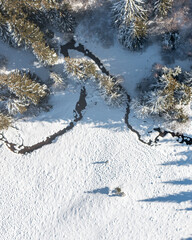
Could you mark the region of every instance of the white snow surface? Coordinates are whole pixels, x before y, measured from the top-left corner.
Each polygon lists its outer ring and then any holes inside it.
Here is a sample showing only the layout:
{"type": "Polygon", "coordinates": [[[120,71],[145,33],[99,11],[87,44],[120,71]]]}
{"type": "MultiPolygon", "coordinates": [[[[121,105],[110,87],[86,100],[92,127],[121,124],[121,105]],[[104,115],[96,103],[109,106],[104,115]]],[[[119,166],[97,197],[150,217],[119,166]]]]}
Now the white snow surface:
{"type": "MultiPolygon", "coordinates": [[[[20,155],[12,152],[2,143],[0,150],[0,239],[7,240],[105,240],[170,240],[189,239],[192,235],[192,187],[192,166],[191,147],[180,144],[168,136],[155,146],[149,146],[140,142],[135,133],[131,132],[124,123],[125,111],[125,106],[115,108],[107,105],[96,88],[95,84],[88,81],[85,85],[87,92],[87,106],[83,113],[83,118],[73,129],[57,139],[53,143],[26,155],[20,155]],[[113,191],[119,186],[126,195],[122,197],[116,196],[113,191]]],[[[20,120],[15,124],[18,130],[10,128],[5,134],[8,139],[16,143],[24,142],[25,145],[30,145],[38,142],[66,126],[73,118],[73,110],[79,97],[80,86],[72,92],[69,87],[65,92],[58,92],[51,96],[50,102],[54,106],[51,111],[29,119],[20,120]]],[[[154,62],[160,62],[159,49],[157,45],[150,46],[144,53],[131,53],[124,49],[117,43],[111,47],[106,49],[87,40],[86,47],[102,60],[112,74],[118,74],[123,76],[125,80],[124,85],[129,93],[133,96],[136,85],[142,78],[150,74],[151,67],[154,62]]],[[[24,51],[21,51],[21,55],[18,61],[11,49],[14,64],[18,69],[23,58],[24,51]]],[[[25,56],[21,67],[25,67],[25,59],[30,62],[34,61],[29,52],[25,52],[25,56]]],[[[185,62],[185,67],[189,68],[190,62],[185,62]]],[[[1,53],[6,55],[9,48],[1,53]]],[[[84,42],[83,37],[79,41],[84,42]]],[[[47,74],[45,68],[43,73],[47,74]]]]}

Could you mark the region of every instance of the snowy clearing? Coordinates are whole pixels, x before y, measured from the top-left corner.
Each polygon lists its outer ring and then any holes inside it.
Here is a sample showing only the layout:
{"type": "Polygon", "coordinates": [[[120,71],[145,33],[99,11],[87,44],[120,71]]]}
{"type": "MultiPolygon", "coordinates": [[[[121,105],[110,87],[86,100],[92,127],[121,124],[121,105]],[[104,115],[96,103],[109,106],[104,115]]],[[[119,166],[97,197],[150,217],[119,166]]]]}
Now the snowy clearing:
{"type": "MultiPolygon", "coordinates": [[[[14,128],[10,128],[3,133],[7,140],[16,144],[32,145],[37,143],[67,126],[74,118],[74,110],[77,103],[82,86],[86,88],[86,108],[82,112],[83,118],[76,124],[72,130],[57,138],[52,143],[30,153],[24,155],[11,152],[3,141],[0,141],[0,176],[1,180],[0,189],[0,235],[2,240],[64,240],[100,240],[104,239],[121,240],[167,240],[192,239],[192,189],[192,165],[191,146],[179,143],[169,133],[156,144],[149,146],[138,140],[138,136],[125,125],[126,104],[119,107],[113,107],[107,104],[96,83],[89,81],[85,83],[76,82],[69,78],[67,88],[59,91],[53,90],[49,99],[52,109],[48,112],[43,112],[37,116],[33,116],[20,119],[14,124],[14,128]],[[124,198],[119,196],[114,191],[118,186],[125,194],[124,198]]],[[[131,97],[135,97],[137,84],[144,78],[149,77],[153,63],[164,63],[160,55],[160,46],[154,43],[142,52],[132,53],[124,49],[115,40],[114,45],[107,48],[83,35],[83,26],[79,24],[76,34],[76,41],[82,44],[97,56],[111,74],[123,76],[124,81],[123,85],[131,97]]],[[[1,42],[0,47],[1,54],[8,59],[7,70],[29,68],[40,76],[45,82],[49,75],[49,70],[36,64],[36,60],[30,52],[13,49],[1,42]]],[[[131,110],[129,117],[129,123],[148,139],[155,139],[156,133],[146,136],[146,132],[154,127],[152,120],[145,122],[137,118],[131,110]]],[[[171,67],[179,65],[188,71],[192,64],[191,60],[181,61],[177,60],[171,67]]],[[[55,68],[62,73],[64,60],[61,55],[59,61],[55,68]]],[[[74,57],[79,57],[83,55],[71,49],[68,53],[74,57]]],[[[190,124],[185,132],[189,136],[192,132],[192,128],[190,124]]],[[[76,9],[82,6],[77,4],[76,9]]]]}

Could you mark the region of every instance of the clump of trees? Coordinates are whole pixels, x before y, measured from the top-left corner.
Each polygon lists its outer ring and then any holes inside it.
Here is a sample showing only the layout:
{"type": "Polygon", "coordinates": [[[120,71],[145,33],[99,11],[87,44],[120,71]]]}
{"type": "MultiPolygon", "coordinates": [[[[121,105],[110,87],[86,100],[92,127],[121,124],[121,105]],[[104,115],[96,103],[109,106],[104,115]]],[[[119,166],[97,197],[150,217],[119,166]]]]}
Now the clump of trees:
{"type": "MultiPolygon", "coordinates": [[[[62,33],[73,33],[75,25],[75,21],[71,14],[70,6],[62,1],[54,0],[7,0],[3,1],[0,1],[0,37],[11,46],[17,48],[27,48],[31,49],[37,59],[45,65],[48,66],[54,65],[58,59],[56,46],[50,46],[50,33],[48,37],[51,28],[62,33]]],[[[37,109],[43,105],[43,101],[48,95],[48,88],[45,84],[41,84],[39,78],[35,75],[29,72],[15,70],[6,72],[4,68],[0,75],[0,130],[9,126],[14,118],[14,116],[18,116],[18,113],[22,114],[29,109],[37,109]]],[[[61,81],[61,77],[55,73],[52,73],[50,77],[57,83],[61,81]]],[[[2,57],[0,60],[2,67],[4,67],[6,63],[2,57]]]]}
{"type": "Polygon", "coordinates": [[[48,95],[48,89],[46,85],[38,83],[36,75],[32,74],[29,72],[25,72],[16,70],[16,71],[5,74],[0,74],[1,101],[3,102],[4,106],[4,110],[8,110],[7,111],[10,115],[14,115],[18,113],[18,112],[22,114],[23,113],[27,110],[29,106],[33,105],[37,106],[41,101],[43,99],[48,95]]]}
{"type": "Polygon", "coordinates": [[[94,62],[85,58],[71,58],[67,57],[66,59],[65,57],[65,70],[67,73],[72,75],[73,77],[82,81],[86,81],[86,80],[90,79],[97,82],[102,93],[106,98],[107,101],[114,105],[116,105],[120,104],[123,100],[123,94],[124,94],[120,85],[121,81],[117,79],[114,77],[103,74],[101,72],[94,62]]]}
{"type": "Polygon", "coordinates": [[[137,112],[140,117],[145,117],[150,115],[155,116],[163,117],[165,119],[173,121],[174,120],[180,122],[186,122],[188,119],[188,114],[186,108],[190,104],[192,97],[192,82],[191,73],[187,73],[182,71],[180,67],[175,67],[174,69],[163,67],[155,73],[154,82],[147,87],[147,91],[143,91],[140,97],[134,100],[132,106],[137,112]]]}
{"type": "Polygon", "coordinates": [[[171,9],[173,4],[173,0],[156,0],[149,4],[146,0],[116,0],[113,4],[112,11],[112,18],[115,26],[117,30],[117,35],[120,42],[123,46],[131,50],[137,50],[142,48],[145,41],[147,37],[147,33],[148,17],[151,13],[151,10],[157,16],[165,17],[171,9]],[[152,8],[148,8],[150,4],[152,8]]]}
{"type": "Polygon", "coordinates": [[[57,60],[57,55],[55,51],[49,47],[46,41],[44,30],[45,27],[46,29],[49,25],[62,32],[69,31],[73,31],[75,22],[69,12],[68,5],[64,4],[60,4],[56,1],[45,0],[41,1],[39,0],[35,1],[29,0],[7,0],[5,1],[1,1],[0,6],[0,36],[7,42],[11,45],[15,47],[30,47],[37,58],[44,63],[48,65],[53,65],[57,60]]]}

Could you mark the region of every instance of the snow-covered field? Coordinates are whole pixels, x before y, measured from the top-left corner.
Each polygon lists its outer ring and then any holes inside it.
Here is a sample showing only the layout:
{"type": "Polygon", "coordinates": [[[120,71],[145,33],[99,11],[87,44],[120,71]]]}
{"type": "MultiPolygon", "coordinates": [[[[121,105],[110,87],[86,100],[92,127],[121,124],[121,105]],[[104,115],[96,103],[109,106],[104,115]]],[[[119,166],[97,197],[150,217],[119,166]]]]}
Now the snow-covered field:
{"type": "MultiPolygon", "coordinates": [[[[167,240],[192,239],[192,187],[192,166],[191,147],[180,144],[168,135],[158,145],[150,146],[144,144],[139,141],[136,134],[129,130],[124,121],[126,106],[117,108],[107,105],[94,84],[88,81],[85,85],[87,93],[87,106],[83,113],[83,118],[73,129],[57,139],[53,143],[26,155],[21,155],[11,152],[1,141],[0,157],[0,239],[5,240],[100,240],[104,239],[123,240],[167,240]],[[126,195],[122,197],[116,195],[113,190],[119,186],[126,195]]],[[[50,103],[54,107],[48,112],[42,113],[37,117],[33,117],[18,121],[15,125],[17,129],[10,128],[5,134],[7,139],[16,143],[23,141],[25,145],[30,145],[40,141],[50,135],[66,126],[73,117],[73,111],[79,98],[80,84],[75,84],[71,81],[66,90],[56,92],[50,96],[50,103]]],[[[76,34],[77,41],[81,42],[101,60],[112,74],[118,74],[124,77],[124,86],[130,95],[134,96],[136,85],[145,77],[149,76],[152,66],[155,62],[162,63],[159,53],[160,49],[158,45],[152,45],[143,52],[137,53],[131,53],[125,50],[117,43],[109,48],[104,48],[88,39],[85,41],[80,28],[76,34]]],[[[47,69],[42,69],[35,64],[31,52],[12,52],[11,59],[8,53],[10,49],[0,44],[1,53],[9,58],[8,67],[24,68],[29,66],[41,76],[48,77],[47,69]]],[[[191,61],[174,63],[190,70],[191,61]]]]}

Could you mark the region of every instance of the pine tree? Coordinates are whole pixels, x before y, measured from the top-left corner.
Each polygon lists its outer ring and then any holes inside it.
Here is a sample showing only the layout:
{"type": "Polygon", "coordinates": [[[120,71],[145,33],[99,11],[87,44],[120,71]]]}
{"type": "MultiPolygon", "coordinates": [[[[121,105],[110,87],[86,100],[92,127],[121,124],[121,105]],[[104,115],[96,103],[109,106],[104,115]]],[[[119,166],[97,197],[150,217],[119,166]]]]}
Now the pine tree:
{"type": "Polygon", "coordinates": [[[28,13],[28,19],[32,20],[32,21],[40,27],[43,28],[46,26],[50,26],[63,33],[68,32],[70,33],[73,32],[76,25],[75,19],[74,18],[71,14],[70,6],[68,4],[64,4],[60,7],[56,6],[58,5],[52,5],[54,6],[48,8],[43,7],[32,9],[33,10],[28,9],[26,10],[28,13]]]}
{"type": "Polygon", "coordinates": [[[86,80],[94,77],[95,78],[99,77],[98,76],[98,73],[97,68],[93,61],[82,58],[71,58],[67,57],[69,58],[65,58],[65,64],[66,72],[71,74],[81,80],[86,80]]]}
{"type": "Polygon", "coordinates": [[[67,73],[72,75],[74,77],[81,80],[86,80],[91,79],[94,81],[98,82],[101,91],[108,101],[114,105],[119,105],[122,101],[122,92],[120,87],[120,83],[121,81],[114,78],[110,76],[107,76],[101,73],[101,72],[93,61],[88,60],[84,58],[75,58],[77,59],[71,58],[65,58],[66,63],[65,64],[65,68],[67,73]]]}
{"type": "Polygon", "coordinates": [[[147,33],[146,16],[146,11],[145,11],[143,6],[144,4],[143,0],[119,0],[118,2],[114,3],[113,7],[114,23],[117,28],[118,34],[118,38],[122,45],[132,50],[138,49],[142,47],[142,44],[145,37],[147,33]]]}
{"type": "Polygon", "coordinates": [[[37,57],[40,60],[44,62],[49,65],[53,65],[57,60],[57,54],[52,50],[47,45],[45,41],[45,37],[43,33],[38,26],[28,20],[26,16],[23,12],[16,8],[17,9],[7,9],[7,11],[3,14],[1,11],[0,17],[2,21],[0,25],[1,25],[1,34],[5,40],[6,40],[14,46],[25,46],[32,47],[34,53],[37,57]]]}
{"type": "Polygon", "coordinates": [[[10,126],[12,122],[12,118],[8,115],[4,114],[0,112],[0,131],[6,129],[10,126]]]}
{"type": "Polygon", "coordinates": [[[73,18],[68,10],[69,8],[67,4],[62,4],[57,1],[51,0],[38,0],[34,1],[30,0],[8,0],[0,2],[0,34],[2,38],[10,44],[15,47],[30,47],[38,59],[46,64],[51,65],[55,64],[57,60],[57,56],[56,52],[49,47],[45,39],[46,38],[44,33],[40,27],[46,27],[49,25],[62,32],[73,32],[75,24],[74,18],[73,18]]]}
{"type": "Polygon", "coordinates": [[[123,25],[119,28],[118,37],[119,40],[122,45],[131,50],[136,50],[142,48],[142,45],[146,35],[147,30],[146,23],[143,21],[137,18],[137,19],[131,22],[128,28],[123,25]]]}
{"type": "Polygon", "coordinates": [[[14,115],[18,113],[18,112],[22,114],[27,111],[28,106],[29,108],[30,103],[26,101],[23,101],[19,99],[16,99],[12,98],[13,99],[9,99],[7,102],[7,109],[10,115],[14,115]]]}
{"type": "Polygon", "coordinates": [[[188,120],[188,116],[184,111],[184,107],[190,104],[192,97],[192,88],[185,83],[185,81],[181,80],[184,76],[180,67],[177,67],[173,69],[165,67],[162,68],[160,76],[158,76],[156,83],[155,83],[148,87],[148,91],[143,93],[139,101],[136,100],[133,105],[138,109],[139,114],[152,115],[156,116],[156,115],[166,118],[164,119],[175,120],[180,122],[184,122],[188,120]]]}
{"type": "Polygon", "coordinates": [[[0,77],[0,84],[4,86],[7,86],[11,93],[12,92],[18,98],[19,102],[20,102],[26,103],[27,107],[30,103],[37,105],[43,97],[44,98],[47,94],[47,87],[46,85],[42,85],[31,79],[30,78],[28,74],[17,71],[16,71],[9,74],[1,74],[0,77]]]}
{"type": "Polygon", "coordinates": [[[171,9],[173,4],[173,0],[157,0],[155,3],[154,8],[155,12],[161,16],[167,16],[168,13],[171,9]]]}
{"type": "Polygon", "coordinates": [[[130,22],[131,22],[137,18],[145,19],[146,12],[145,11],[143,7],[144,2],[142,1],[144,0],[119,0],[115,3],[114,4],[112,9],[114,17],[114,22],[117,27],[118,27],[123,24],[127,26],[128,26],[130,22]]]}

